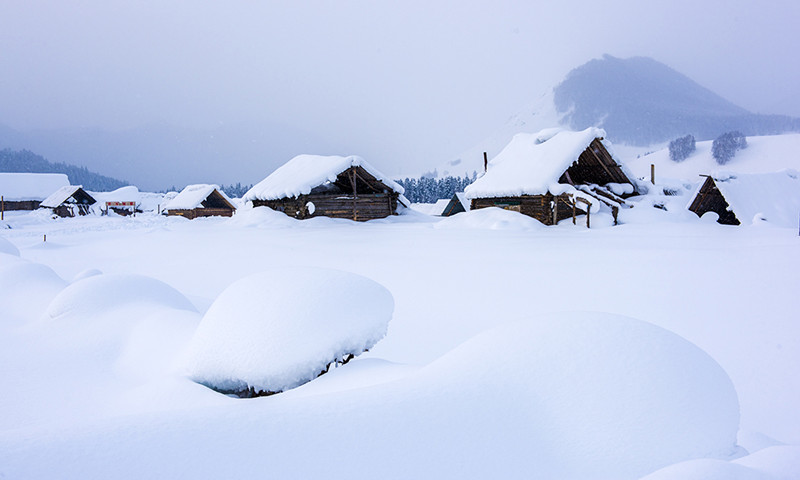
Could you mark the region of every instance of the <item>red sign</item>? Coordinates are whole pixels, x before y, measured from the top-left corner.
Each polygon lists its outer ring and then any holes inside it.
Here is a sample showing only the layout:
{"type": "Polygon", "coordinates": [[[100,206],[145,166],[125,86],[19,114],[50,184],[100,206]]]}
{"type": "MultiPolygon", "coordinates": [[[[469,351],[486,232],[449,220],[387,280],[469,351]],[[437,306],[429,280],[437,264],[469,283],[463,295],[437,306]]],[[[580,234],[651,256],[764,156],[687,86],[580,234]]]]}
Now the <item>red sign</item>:
{"type": "Polygon", "coordinates": [[[136,202],[132,201],[121,201],[123,202],[109,201],[111,202],[106,202],[106,206],[109,207],[135,207],[136,202]]]}

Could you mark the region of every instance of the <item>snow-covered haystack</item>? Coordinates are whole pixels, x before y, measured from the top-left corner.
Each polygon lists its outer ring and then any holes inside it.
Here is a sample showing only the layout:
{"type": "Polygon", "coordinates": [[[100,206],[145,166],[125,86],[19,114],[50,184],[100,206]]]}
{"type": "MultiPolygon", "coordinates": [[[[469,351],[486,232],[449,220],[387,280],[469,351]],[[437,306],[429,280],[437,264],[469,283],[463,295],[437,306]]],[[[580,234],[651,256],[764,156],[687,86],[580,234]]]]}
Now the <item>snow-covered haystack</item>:
{"type": "MultiPolygon", "coordinates": [[[[700,348],[671,332],[638,320],[601,313],[557,314],[534,321],[513,323],[482,333],[424,369],[418,382],[430,384],[430,391],[452,391],[455,396],[445,405],[431,404],[425,409],[449,424],[447,417],[471,417],[471,428],[501,444],[493,447],[513,456],[513,444],[521,442],[529,452],[532,476],[543,473],[539,478],[634,478],[669,464],[695,458],[729,458],[741,450],[736,445],[739,416],[738,398],[731,381],[721,367],[700,348]]],[[[468,433],[459,426],[447,426],[454,438],[468,433]]]]}
{"type": "Polygon", "coordinates": [[[189,376],[195,381],[220,391],[244,395],[278,392],[298,386],[317,377],[333,363],[342,362],[371,348],[385,335],[394,309],[393,297],[383,286],[365,277],[341,271],[315,268],[270,269],[241,279],[224,290],[207,311],[190,345],[187,362],[189,376]]]}
{"type": "Polygon", "coordinates": [[[529,216],[495,207],[490,207],[470,211],[444,218],[435,224],[435,228],[446,229],[458,229],[462,228],[473,229],[508,230],[538,230],[544,227],[542,223],[529,216]]]}

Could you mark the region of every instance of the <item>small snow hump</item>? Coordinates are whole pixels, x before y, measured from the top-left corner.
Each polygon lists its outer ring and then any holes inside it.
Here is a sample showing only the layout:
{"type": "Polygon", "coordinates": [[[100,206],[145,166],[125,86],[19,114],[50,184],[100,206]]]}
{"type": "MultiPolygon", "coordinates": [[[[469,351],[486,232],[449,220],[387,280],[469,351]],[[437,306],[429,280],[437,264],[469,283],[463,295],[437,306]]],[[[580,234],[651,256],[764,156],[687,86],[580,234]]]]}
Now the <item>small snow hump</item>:
{"type": "Polygon", "coordinates": [[[336,270],[303,267],[274,269],[255,274],[236,281],[220,294],[204,316],[189,347],[186,358],[187,373],[191,379],[220,392],[244,397],[268,395],[296,387],[314,379],[334,365],[343,363],[371,348],[385,336],[395,306],[391,293],[381,285],[363,276],[336,270]]]}

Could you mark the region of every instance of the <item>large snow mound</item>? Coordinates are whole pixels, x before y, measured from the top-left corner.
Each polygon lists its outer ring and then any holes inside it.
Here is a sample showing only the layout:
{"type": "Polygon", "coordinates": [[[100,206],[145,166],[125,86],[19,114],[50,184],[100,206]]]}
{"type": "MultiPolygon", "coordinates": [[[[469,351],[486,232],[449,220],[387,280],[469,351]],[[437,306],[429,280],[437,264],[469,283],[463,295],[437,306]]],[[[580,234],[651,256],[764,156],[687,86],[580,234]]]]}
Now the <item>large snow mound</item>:
{"type": "Polygon", "coordinates": [[[236,281],[220,294],[204,316],[187,353],[188,375],[195,381],[222,391],[238,391],[251,387],[256,390],[276,392],[296,387],[313,379],[329,364],[348,354],[359,354],[375,345],[386,333],[394,308],[393,296],[383,286],[365,277],[341,271],[316,268],[271,269],[236,281]]]}
{"type": "Polygon", "coordinates": [[[0,312],[0,323],[9,324],[15,319],[17,324],[31,321],[37,319],[42,313],[47,304],[68,284],[50,268],[44,265],[29,262],[18,257],[0,253],[0,312]]]}
{"type": "Polygon", "coordinates": [[[429,379],[432,388],[455,388],[463,399],[483,399],[482,403],[491,410],[483,411],[481,423],[502,424],[512,417],[517,425],[504,433],[512,437],[517,435],[533,449],[548,452],[536,461],[541,471],[551,471],[555,478],[630,478],[676,462],[697,458],[728,458],[737,453],[736,438],[739,421],[738,399],[730,378],[710,356],[690,342],[662,328],[631,318],[599,313],[572,313],[513,323],[480,334],[423,370],[420,375],[429,379]]]}
{"type": "Polygon", "coordinates": [[[126,305],[140,307],[152,306],[158,308],[171,308],[181,310],[195,311],[194,307],[184,295],[165,283],[150,277],[130,274],[109,274],[107,275],[97,275],[82,279],[70,285],[54,298],[47,310],[47,314],[52,320],[67,316],[71,317],[95,315],[111,309],[117,309],[126,305]]]}

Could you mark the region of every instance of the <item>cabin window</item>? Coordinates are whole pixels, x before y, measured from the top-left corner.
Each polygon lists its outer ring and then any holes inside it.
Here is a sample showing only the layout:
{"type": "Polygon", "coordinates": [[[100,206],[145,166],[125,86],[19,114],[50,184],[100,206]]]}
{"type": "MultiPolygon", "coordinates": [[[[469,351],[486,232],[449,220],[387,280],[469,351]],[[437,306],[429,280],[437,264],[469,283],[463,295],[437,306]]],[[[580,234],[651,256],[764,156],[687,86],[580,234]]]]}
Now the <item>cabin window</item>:
{"type": "Polygon", "coordinates": [[[494,205],[496,207],[512,211],[519,212],[521,211],[520,206],[520,202],[516,201],[509,202],[495,202],[494,205]]]}

